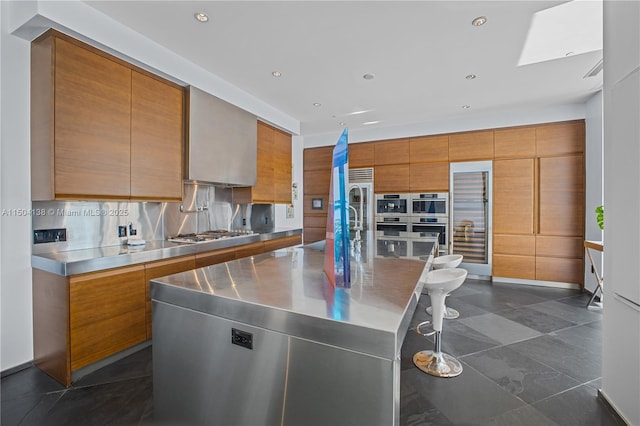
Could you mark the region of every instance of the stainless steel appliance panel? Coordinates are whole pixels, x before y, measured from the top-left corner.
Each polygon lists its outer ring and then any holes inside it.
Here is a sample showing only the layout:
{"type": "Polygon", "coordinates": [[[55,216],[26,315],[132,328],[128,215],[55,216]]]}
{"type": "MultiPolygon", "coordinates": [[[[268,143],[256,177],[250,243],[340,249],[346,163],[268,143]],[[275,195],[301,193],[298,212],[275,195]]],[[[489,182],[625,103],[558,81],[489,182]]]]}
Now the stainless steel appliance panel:
{"type": "Polygon", "coordinates": [[[419,234],[427,234],[438,233],[439,235],[438,241],[442,249],[446,249],[448,242],[448,220],[444,218],[413,217],[410,224],[410,231],[418,236],[422,236],[419,234]]]}
{"type": "Polygon", "coordinates": [[[379,237],[376,241],[376,256],[381,257],[405,257],[409,256],[409,241],[406,239],[386,237],[379,237]]]}
{"type": "Polygon", "coordinates": [[[414,216],[443,217],[448,217],[449,208],[448,207],[448,193],[420,193],[418,194],[411,194],[411,215],[414,216]]]}
{"type": "MultiPolygon", "coordinates": [[[[154,420],[161,424],[200,425],[209,424],[232,425],[281,425],[284,398],[289,339],[286,335],[176,306],[153,301],[153,380],[154,420]],[[232,344],[232,327],[252,334],[253,349],[232,344]]],[[[316,359],[311,366],[321,369],[324,364],[322,359],[316,359]]]]}
{"type": "Polygon", "coordinates": [[[409,194],[375,194],[376,204],[376,216],[386,216],[391,215],[395,216],[400,215],[407,215],[409,212],[409,194]]]}

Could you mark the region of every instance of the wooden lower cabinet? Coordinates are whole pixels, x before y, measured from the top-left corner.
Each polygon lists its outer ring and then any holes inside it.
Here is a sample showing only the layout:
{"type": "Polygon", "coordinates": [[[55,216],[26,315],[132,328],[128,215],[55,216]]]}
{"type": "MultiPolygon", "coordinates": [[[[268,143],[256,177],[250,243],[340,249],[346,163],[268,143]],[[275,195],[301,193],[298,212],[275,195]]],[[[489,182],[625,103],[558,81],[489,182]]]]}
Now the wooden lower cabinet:
{"type": "Polygon", "coordinates": [[[264,253],[271,251],[293,246],[298,245],[302,243],[302,236],[300,235],[291,236],[272,240],[264,241],[264,253]]]}
{"type": "Polygon", "coordinates": [[[255,255],[261,254],[265,252],[264,247],[264,242],[260,241],[260,242],[253,243],[240,246],[236,249],[236,259],[238,259],[255,255]]]}
{"type": "Polygon", "coordinates": [[[493,275],[498,277],[524,279],[532,280],[536,279],[536,260],[535,256],[493,254],[493,275]]]}
{"type": "Polygon", "coordinates": [[[572,283],[583,285],[584,268],[582,259],[575,259],[555,257],[546,257],[536,256],[536,280],[557,282],[572,283]]]}
{"type": "Polygon", "coordinates": [[[196,260],[194,255],[190,255],[153,262],[145,264],[145,297],[146,339],[152,339],[152,316],[150,290],[150,280],[164,276],[195,269],[196,267],[196,260]]]}
{"type": "Polygon", "coordinates": [[[195,259],[195,267],[200,268],[210,266],[216,264],[222,263],[236,259],[236,247],[232,247],[227,249],[222,249],[208,252],[196,254],[195,259]]]}

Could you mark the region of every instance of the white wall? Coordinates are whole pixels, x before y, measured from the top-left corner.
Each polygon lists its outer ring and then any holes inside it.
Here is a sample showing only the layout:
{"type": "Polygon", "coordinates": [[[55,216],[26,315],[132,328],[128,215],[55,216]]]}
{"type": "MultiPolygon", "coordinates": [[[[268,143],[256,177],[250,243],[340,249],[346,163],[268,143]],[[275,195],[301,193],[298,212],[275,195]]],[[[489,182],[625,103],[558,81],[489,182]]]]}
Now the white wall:
{"type": "Polygon", "coordinates": [[[30,192],[29,74],[29,43],[7,33],[10,3],[3,0],[0,4],[1,15],[0,54],[1,105],[0,188],[1,207],[9,211],[0,217],[1,240],[0,262],[2,266],[0,274],[0,296],[1,300],[0,327],[1,336],[0,369],[4,370],[29,361],[33,358],[32,339],[32,315],[30,258],[31,246],[30,242],[31,222],[30,217],[13,215],[9,209],[22,209],[27,210],[31,207],[30,192]]]}
{"type": "Polygon", "coordinates": [[[602,384],[602,393],[626,420],[630,424],[640,426],[640,207],[640,76],[640,2],[605,0],[603,9],[604,15],[604,201],[605,205],[604,260],[605,277],[604,286],[602,384]]]}
{"type": "Polygon", "coordinates": [[[278,204],[275,207],[275,224],[277,228],[285,228],[289,229],[296,228],[302,228],[303,224],[303,199],[302,195],[303,175],[303,160],[304,140],[302,136],[294,136],[292,139],[292,181],[296,183],[298,188],[297,193],[297,199],[292,200],[294,208],[294,218],[286,218],[286,205],[278,204]]]}
{"type": "MultiPolygon", "coordinates": [[[[603,104],[603,94],[601,90],[586,102],[586,151],[585,162],[586,184],[585,213],[586,224],[585,229],[585,238],[589,240],[602,241],[603,233],[598,226],[596,220],[595,208],[603,204],[603,104]]],[[[585,288],[591,292],[595,291],[596,285],[595,277],[591,270],[591,264],[585,255],[585,288]]],[[[599,273],[602,277],[603,272],[602,263],[602,253],[592,250],[591,253],[599,273]]]]}

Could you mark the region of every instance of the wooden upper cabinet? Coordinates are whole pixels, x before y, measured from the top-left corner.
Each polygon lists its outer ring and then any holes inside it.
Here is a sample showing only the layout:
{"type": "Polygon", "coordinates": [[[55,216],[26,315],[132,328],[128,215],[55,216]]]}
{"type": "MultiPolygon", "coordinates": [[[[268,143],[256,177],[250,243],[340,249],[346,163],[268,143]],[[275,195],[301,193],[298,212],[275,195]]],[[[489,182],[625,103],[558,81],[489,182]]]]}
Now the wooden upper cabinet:
{"type": "Polygon", "coordinates": [[[449,135],[439,135],[437,136],[430,136],[410,139],[410,163],[413,164],[420,163],[443,162],[449,161],[449,135]]]}
{"type": "Polygon", "coordinates": [[[498,129],[494,130],[494,139],[495,159],[510,158],[534,158],[536,154],[536,127],[516,127],[518,128],[498,129]]]}
{"type": "Polygon", "coordinates": [[[233,202],[238,203],[291,203],[291,185],[292,179],[291,166],[292,162],[291,157],[292,150],[291,143],[291,136],[262,122],[258,121],[257,128],[257,177],[256,184],[252,187],[241,187],[233,189],[233,202]]]}
{"type": "Polygon", "coordinates": [[[410,192],[449,192],[449,162],[441,162],[439,163],[410,164],[410,192]]]}
{"type": "Polygon", "coordinates": [[[486,160],[492,160],[494,157],[494,130],[485,130],[481,131],[476,131],[449,135],[449,162],[469,161],[486,160]]]}
{"type": "Polygon", "coordinates": [[[374,162],[375,166],[397,164],[409,164],[410,160],[409,139],[397,139],[395,140],[390,140],[375,142],[374,145],[374,162]]]}
{"type": "Polygon", "coordinates": [[[54,189],[56,198],[130,198],[130,141],[131,69],[59,38],[54,38],[55,63],[54,136],[54,189]]]}
{"type": "Polygon", "coordinates": [[[374,166],[374,144],[369,142],[370,143],[361,143],[349,144],[348,148],[349,164],[349,168],[359,168],[370,167],[374,166]]]}
{"type": "Polygon", "coordinates": [[[405,164],[403,165],[398,165],[378,166],[375,168],[374,191],[376,193],[393,192],[409,192],[410,188],[410,164],[405,164]]]}
{"type": "Polygon", "coordinates": [[[178,201],[182,199],[182,161],[184,133],[183,120],[184,91],[180,87],[175,87],[134,70],[132,74],[131,103],[131,198],[138,199],[152,198],[157,200],[178,201]]]}
{"type": "Polygon", "coordinates": [[[274,202],[277,203],[291,204],[292,200],[292,144],[291,135],[278,130],[276,130],[274,140],[274,149],[273,153],[274,159],[274,202]]]}
{"type": "Polygon", "coordinates": [[[323,146],[325,147],[311,148],[304,149],[303,155],[304,171],[317,170],[330,171],[332,168],[332,158],[333,146],[323,146]]]}
{"type": "Polygon", "coordinates": [[[498,234],[521,234],[534,235],[534,205],[535,201],[534,194],[534,159],[515,159],[511,160],[494,160],[493,165],[493,233],[498,234]]]}
{"type": "Polygon", "coordinates": [[[571,236],[583,237],[584,233],[584,226],[585,213],[584,209],[585,193],[584,157],[580,155],[563,156],[543,158],[539,158],[539,199],[538,206],[539,226],[538,233],[542,235],[571,236]]]}
{"type": "Polygon", "coordinates": [[[580,154],[584,153],[585,145],[585,124],[583,120],[575,121],[542,125],[536,127],[536,155],[539,157],[572,154],[580,154]]]}
{"type": "Polygon", "coordinates": [[[31,150],[32,200],[75,199],[103,199],[180,200],[182,196],[182,148],[184,139],[182,87],[156,77],[124,61],[51,29],[34,41],[31,48],[31,150]]]}

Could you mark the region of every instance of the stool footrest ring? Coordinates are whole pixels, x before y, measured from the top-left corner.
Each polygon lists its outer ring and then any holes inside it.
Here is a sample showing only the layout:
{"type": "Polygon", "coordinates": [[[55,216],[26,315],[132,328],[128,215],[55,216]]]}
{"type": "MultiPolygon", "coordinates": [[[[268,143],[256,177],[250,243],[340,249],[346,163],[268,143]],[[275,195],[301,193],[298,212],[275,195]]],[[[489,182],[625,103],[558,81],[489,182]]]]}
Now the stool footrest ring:
{"type": "Polygon", "coordinates": [[[433,330],[433,325],[432,321],[428,320],[421,323],[416,326],[416,332],[421,335],[424,336],[431,336],[435,334],[436,334],[436,330],[433,330]],[[430,331],[424,332],[421,329],[424,327],[430,327],[431,329],[430,331]]]}

